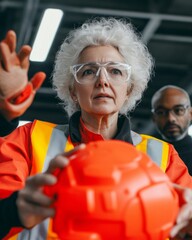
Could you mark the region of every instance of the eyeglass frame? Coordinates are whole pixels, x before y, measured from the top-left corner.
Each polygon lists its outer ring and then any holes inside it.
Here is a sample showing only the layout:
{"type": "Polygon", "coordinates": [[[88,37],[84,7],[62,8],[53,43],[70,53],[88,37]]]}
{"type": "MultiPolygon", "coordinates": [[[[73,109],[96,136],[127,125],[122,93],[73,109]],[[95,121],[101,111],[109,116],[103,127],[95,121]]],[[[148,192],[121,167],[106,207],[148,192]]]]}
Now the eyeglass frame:
{"type": "Polygon", "coordinates": [[[178,105],[177,105],[171,108],[172,109],[161,108],[161,107],[156,109],[152,109],[151,112],[155,115],[161,118],[164,117],[168,116],[169,112],[171,112],[174,116],[179,117],[180,117],[184,116],[187,110],[190,106],[191,105],[186,104],[182,105],[182,104],[178,105]],[[178,114],[173,110],[179,107],[183,107],[184,109],[184,113],[181,115],[178,114]],[[159,115],[155,112],[159,109],[161,109],[165,111],[165,114],[161,115],[159,115]]]}
{"type": "MultiPolygon", "coordinates": [[[[82,85],[87,85],[90,83],[82,83],[78,80],[77,75],[77,71],[74,70],[75,67],[81,67],[81,68],[86,65],[90,64],[94,64],[99,66],[99,67],[96,74],[96,79],[97,81],[99,74],[97,73],[100,73],[101,69],[101,67],[104,67],[109,64],[119,64],[127,67],[127,70],[130,71],[129,75],[128,73],[128,78],[124,81],[122,82],[128,82],[131,76],[131,69],[131,65],[125,63],[119,62],[108,62],[101,64],[103,63],[95,62],[85,62],[87,63],[77,64],[70,66],[70,71],[73,75],[77,83],[81,84],[82,85]]],[[[106,68],[105,71],[107,72],[106,68]]]]}

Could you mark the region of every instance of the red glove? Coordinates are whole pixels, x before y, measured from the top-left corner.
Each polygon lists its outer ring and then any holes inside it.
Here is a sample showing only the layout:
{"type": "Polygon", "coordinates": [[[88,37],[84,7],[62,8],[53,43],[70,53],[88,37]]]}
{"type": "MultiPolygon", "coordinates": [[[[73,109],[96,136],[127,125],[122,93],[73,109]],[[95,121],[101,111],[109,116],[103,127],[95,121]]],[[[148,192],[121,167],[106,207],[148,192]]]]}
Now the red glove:
{"type": "Polygon", "coordinates": [[[31,47],[27,45],[23,46],[17,55],[16,50],[15,52],[16,46],[16,36],[15,32],[10,30],[7,34],[4,40],[0,41],[0,112],[9,122],[13,119],[22,115],[32,103],[37,90],[39,89],[46,77],[45,73],[39,72],[34,75],[30,81],[28,81],[28,71],[30,63],[29,62],[29,56],[31,51],[31,47]]]}

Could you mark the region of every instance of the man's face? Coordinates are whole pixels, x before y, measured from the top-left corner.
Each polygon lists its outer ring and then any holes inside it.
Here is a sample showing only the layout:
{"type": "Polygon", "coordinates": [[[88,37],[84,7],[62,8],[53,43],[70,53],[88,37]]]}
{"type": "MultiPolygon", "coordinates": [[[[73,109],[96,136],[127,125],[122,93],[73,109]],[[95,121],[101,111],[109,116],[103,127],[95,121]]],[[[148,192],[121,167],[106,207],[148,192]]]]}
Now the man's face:
{"type": "Polygon", "coordinates": [[[177,89],[170,88],[172,89],[167,89],[162,92],[157,98],[155,102],[154,107],[155,112],[153,114],[153,120],[159,132],[166,141],[172,142],[177,141],[181,139],[186,136],[188,132],[188,128],[191,122],[192,117],[192,113],[190,105],[188,100],[184,93],[177,89]]]}

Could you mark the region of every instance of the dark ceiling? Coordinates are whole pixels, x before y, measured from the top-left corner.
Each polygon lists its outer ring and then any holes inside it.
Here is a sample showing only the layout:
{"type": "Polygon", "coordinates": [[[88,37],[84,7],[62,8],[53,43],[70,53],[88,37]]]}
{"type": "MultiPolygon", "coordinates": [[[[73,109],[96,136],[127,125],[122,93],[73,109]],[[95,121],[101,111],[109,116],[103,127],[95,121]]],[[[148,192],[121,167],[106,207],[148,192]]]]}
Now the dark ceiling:
{"type": "Polygon", "coordinates": [[[18,47],[24,44],[32,44],[40,22],[43,13],[46,8],[58,8],[64,10],[64,16],[49,54],[46,62],[40,63],[31,62],[29,77],[38,71],[45,71],[48,77],[37,94],[34,102],[22,118],[28,120],[38,119],[52,121],[58,123],[62,123],[67,121],[66,115],[59,105],[54,92],[51,89],[50,77],[53,67],[53,62],[57,51],[61,43],[70,29],[78,26],[88,18],[96,16],[106,16],[125,17],[129,19],[143,36],[143,40],[147,45],[151,53],[155,60],[155,73],[151,80],[142,100],[138,105],[136,109],[131,115],[132,129],[139,132],[152,134],[154,131],[154,126],[151,121],[150,104],[151,97],[155,91],[164,85],[169,84],[175,84],[187,90],[192,98],[192,0],[40,0],[0,0],[0,39],[3,39],[8,29],[12,29],[16,31],[18,38],[18,47]]]}

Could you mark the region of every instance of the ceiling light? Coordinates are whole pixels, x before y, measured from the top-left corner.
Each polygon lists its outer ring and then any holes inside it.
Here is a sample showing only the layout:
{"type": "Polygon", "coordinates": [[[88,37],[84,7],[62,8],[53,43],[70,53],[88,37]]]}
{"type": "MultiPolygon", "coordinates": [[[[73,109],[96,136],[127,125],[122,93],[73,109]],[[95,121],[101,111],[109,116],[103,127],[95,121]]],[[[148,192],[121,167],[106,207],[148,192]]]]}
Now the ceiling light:
{"type": "Polygon", "coordinates": [[[58,9],[54,9],[48,8],[50,9],[46,9],[43,16],[34,42],[32,47],[32,51],[30,56],[30,60],[32,61],[41,62],[45,61],[49,52],[50,49],[56,33],[64,13],[63,12],[62,10],[58,9]]]}

